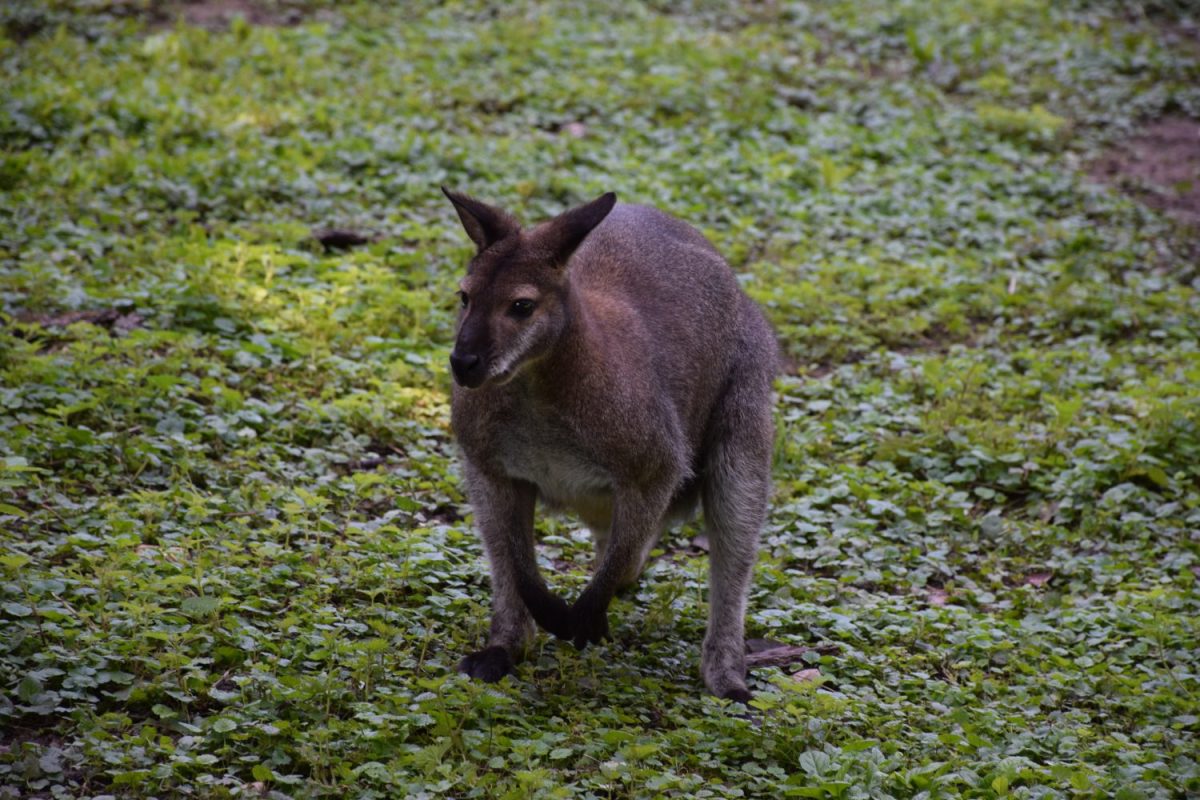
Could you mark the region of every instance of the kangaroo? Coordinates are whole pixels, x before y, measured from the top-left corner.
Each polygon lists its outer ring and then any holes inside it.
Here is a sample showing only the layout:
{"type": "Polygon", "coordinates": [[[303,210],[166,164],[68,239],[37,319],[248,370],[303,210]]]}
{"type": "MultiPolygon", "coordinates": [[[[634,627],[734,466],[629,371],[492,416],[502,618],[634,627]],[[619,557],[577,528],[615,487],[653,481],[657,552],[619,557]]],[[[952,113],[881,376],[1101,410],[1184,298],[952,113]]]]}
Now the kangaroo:
{"type": "Polygon", "coordinates": [[[745,681],[744,616],[757,543],[767,509],[773,443],[772,386],[779,359],[775,337],[760,310],[741,290],[730,267],[699,231],[656,208],[618,203],[611,192],[527,230],[507,212],[442,187],[477,250],[460,285],[461,302],[453,351],[452,427],[461,451],[466,488],[489,562],[493,596],[488,646],[463,658],[458,669],[472,677],[493,683],[509,673],[525,654],[537,625],[581,649],[608,636],[607,609],[616,591],[635,582],[665,526],[689,516],[701,503],[710,545],[709,617],[701,658],[701,676],[712,694],[746,703],[751,697],[745,681]],[[533,527],[535,503],[576,512],[593,534],[597,553],[591,580],[571,606],[548,588],[537,567],[533,527]]]}

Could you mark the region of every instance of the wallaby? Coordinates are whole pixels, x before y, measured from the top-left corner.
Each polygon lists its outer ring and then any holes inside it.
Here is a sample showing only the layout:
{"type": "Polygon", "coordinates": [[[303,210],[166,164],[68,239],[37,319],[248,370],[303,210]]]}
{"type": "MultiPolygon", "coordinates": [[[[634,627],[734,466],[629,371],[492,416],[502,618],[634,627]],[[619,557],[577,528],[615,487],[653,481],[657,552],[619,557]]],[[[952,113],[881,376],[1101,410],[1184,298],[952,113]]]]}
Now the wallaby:
{"type": "Polygon", "coordinates": [[[747,703],[751,696],[745,682],[744,615],[759,534],[766,513],[773,442],[772,385],[779,358],[774,334],[757,306],[742,292],[730,267],[699,231],[654,207],[620,204],[611,192],[527,230],[503,211],[443,187],[477,249],[460,284],[461,306],[450,364],[453,372],[452,427],[461,449],[467,491],[489,560],[493,597],[489,645],[461,660],[460,670],[483,681],[498,681],[523,657],[534,632],[533,623],[581,648],[608,635],[607,609],[616,591],[636,580],[665,526],[690,514],[701,501],[710,545],[710,608],[701,661],[702,680],[715,695],[747,703]],[[533,530],[535,503],[575,511],[592,532],[597,550],[593,577],[571,606],[549,590],[537,567],[533,530]]]}

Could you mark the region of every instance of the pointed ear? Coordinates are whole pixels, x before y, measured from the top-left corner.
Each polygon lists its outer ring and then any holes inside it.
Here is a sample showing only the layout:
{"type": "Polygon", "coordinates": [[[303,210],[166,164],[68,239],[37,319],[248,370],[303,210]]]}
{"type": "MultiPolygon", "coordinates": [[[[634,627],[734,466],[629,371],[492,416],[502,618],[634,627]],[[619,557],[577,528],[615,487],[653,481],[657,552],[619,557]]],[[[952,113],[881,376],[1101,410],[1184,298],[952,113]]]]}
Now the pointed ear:
{"type": "Polygon", "coordinates": [[[565,265],[570,256],[592,230],[604,220],[616,203],[616,195],[611,191],[594,200],[567,211],[540,226],[536,232],[537,241],[552,254],[557,264],[565,265]]]}
{"type": "Polygon", "coordinates": [[[468,235],[481,252],[492,244],[517,232],[520,228],[519,223],[511,215],[504,211],[442,186],[442,191],[453,204],[468,235]]]}

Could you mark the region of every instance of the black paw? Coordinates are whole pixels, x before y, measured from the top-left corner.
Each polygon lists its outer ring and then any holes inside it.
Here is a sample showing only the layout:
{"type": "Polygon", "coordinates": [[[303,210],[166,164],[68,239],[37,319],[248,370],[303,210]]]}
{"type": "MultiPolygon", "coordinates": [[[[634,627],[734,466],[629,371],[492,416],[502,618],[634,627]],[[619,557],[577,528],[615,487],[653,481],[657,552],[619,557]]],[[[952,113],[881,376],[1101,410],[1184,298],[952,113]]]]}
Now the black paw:
{"type": "Polygon", "coordinates": [[[590,643],[599,643],[609,636],[607,613],[608,601],[585,591],[570,609],[570,620],[573,633],[572,639],[576,647],[582,650],[590,643]]]}
{"type": "Polygon", "coordinates": [[[747,706],[753,697],[752,693],[745,689],[736,688],[726,691],[722,696],[723,699],[727,699],[747,706]]]}
{"type": "Polygon", "coordinates": [[[468,655],[461,660],[458,666],[458,670],[474,679],[481,680],[488,683],[494,683],[513,671],[514,666],[510,653],[502,646],[491,646],[484,649],[468,655]]]}
{"type": "Polygon", "coordinates": [[[544,589],[528,589],[520,588],[519,592],[528,610],[535,621],[542,629],[561,639],[572,639],[570,607],[558,596],[544,589]]]}

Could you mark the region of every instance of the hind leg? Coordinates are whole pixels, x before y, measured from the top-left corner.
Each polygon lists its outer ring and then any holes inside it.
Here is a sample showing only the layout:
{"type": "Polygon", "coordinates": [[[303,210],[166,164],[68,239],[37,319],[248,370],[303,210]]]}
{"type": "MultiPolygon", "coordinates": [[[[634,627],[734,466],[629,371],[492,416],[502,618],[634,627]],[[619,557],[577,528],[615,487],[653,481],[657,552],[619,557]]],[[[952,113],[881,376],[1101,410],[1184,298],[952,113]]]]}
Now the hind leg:
{"type": "Polygon", "coordinates": [[[710,544],[710,586],[708,627],[702,649],[701,672],[706,685],[715,696],[746,702],[752,697],[745,683],[744,621],[747,601],[761,528],[765,519],[769,492],[773,436],[769,377],[756,376],[733,382],[714,415],[702,475],[702,497],[706,528],[710,544]]]}
{"type": "MultiPolygon", "coordinates": [[[[686,521],[692,517],[696,509],[700,493],[699,484],[690,479],[676,494],[667,511],[656,527],[655,532],[641,544],[637,557],[631,561],[618,582],[618,589],[623,590],[633,586],[638,580],[648,564],[652,552],[661,542],[664,535],[674,524],[686,521]]],[[[596,549],[596,567],[601,563],[608,544],[611,530],[611,518],[605,518],[603,522],[597,517],[594,522],[585,519],[591,532],[596,549]]]]}

